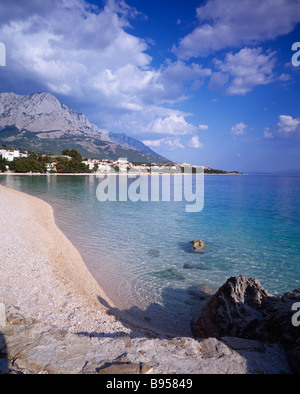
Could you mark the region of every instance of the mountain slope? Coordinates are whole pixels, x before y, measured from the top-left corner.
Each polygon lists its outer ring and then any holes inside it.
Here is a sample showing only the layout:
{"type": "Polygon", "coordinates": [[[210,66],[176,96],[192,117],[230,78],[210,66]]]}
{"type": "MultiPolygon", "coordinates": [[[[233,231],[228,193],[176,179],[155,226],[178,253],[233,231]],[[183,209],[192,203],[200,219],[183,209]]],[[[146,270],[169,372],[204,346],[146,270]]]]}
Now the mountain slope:
{"type": "Polygon", "coordinates": [[[124,134],[110,133],[89,122],[85,115],[78,113],[61,103],[52,95],[48,93],[39,93],[23,96],[12,93],[0,93],[0,144],[15,148],[20,148],[53,154],[59,154],[64,149],[77,149],[83,156],[114,159],[125,157],[131,161],[165,163],[170,161],[160,156],[140,142],[124,134]]]}
{"type": "Polygon", "coordinates": [[[158,155],[153,150],[141,142],[131,137],[130,137],[123,133],[114,133],[110,132],[108,135],[111,141],[119,145],[133,149],[137,150],[144,153],[148,153],[152,155],[158,155]]]}
{"type": "Polygon", "coordinates": [[[0,96],[0,130],[8,125],[13,125],[20,130],[25,129],[32,132],[36,132],[39,138],[55,138],[60,137],[61,133],[66,132],[72,135],[79,135],[82,133],[93,136],[98,135],[104,140],[110,140],[107,136],[108,132],[100,129],[96,126],[90,123],[83,114],[79,114],[62,104],[52,95],[48,93],[40,93],[22,96],[12,93],[2,93],[0,96]],[[49,131],[49,136],[46,135],[49,131]]]}

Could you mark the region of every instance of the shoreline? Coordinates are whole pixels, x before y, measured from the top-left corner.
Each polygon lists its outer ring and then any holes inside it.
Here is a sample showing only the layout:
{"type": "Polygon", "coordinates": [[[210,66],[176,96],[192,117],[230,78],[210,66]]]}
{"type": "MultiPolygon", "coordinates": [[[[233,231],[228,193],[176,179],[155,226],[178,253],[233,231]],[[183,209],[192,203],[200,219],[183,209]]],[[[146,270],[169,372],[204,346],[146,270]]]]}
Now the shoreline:
{"type": "Polygon", "coordinates": [[[21,308],[22,313],[33,319],[40,320],[64,329],[68,329],[74,332],[93,332],[104,335],[117,336],[130,334],[131,330],[123,325],[117,318],[109,313],[109,309],[115,308],[113,304],[89,271],[82,257],[72,243],[56,225],[52,207],[42,200],[24,193],[0,185],[0,211],[2,222],[0,237],[1,274],[0,279],[0,301],[21,308]],[[108,307],[100,303],[100,299],[104,300],[108,307]]]}
{"type": "MultiPolygon", "coordinates": [[[[131,175],[138,176],[143,175],[149,176],[156,175],[154,176],[167,175],[196,175],[196,174],[176,173],[169,173],[171,174],[165,173],[132,173],[57,173],[53,174],[39,173],[0,173],[0,176],[97,176],[95,177],[102,176],[107,176],[111,175],[116,176],[125,176],[131,175]]],[[[199,175],[249,175],[247,174],[237,174],[233,173],[217,174],[208,174],[204,173],[202,174],[198,174],[199,175]]]]}

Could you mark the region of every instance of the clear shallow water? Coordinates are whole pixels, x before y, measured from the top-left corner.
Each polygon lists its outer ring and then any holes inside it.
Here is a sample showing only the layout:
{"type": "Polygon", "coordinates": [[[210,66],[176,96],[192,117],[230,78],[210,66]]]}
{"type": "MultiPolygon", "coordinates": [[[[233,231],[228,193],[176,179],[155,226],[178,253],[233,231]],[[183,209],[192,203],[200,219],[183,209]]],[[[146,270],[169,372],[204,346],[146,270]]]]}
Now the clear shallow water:
{"type": "Polygon", "coordinates": [[[99,202],[96,197],[96,190],[99,180],[93,176],[0,176],[0,183],[43,199],[53,206],[57,224],[71,240],[82,255],[91,272],[117,307],[113,312],[120,313],[128,320],[138,320],[147,325],[178,335],[189,334],[189,324],[192,316],[201,306],[194,294],[195,285],[204,284],[216,290],[228,277],[243,274],[250,277],[256,277],[269,292],[277,295],[300,286],[300,175],[267,175],[231,176],[213,175],[205,177],[205,193],[204,208],[201,212],[191,213],[185,212],[185,202],[99,202]],[[208,245],[202,254],[193,252],[189,242],[194,239],[201,239],[208,245]]]}

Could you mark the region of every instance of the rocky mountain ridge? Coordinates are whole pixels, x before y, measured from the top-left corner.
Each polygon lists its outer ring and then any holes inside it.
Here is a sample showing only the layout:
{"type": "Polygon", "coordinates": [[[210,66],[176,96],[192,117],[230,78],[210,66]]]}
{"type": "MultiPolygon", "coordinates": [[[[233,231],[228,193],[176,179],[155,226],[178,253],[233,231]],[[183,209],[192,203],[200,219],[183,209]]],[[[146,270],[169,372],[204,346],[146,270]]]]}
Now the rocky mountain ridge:
{"type": "Polygon", "coordinates": [[[90,123],[86,117],[82,114],[77,113],[58,101],[52,94],[46,92],[22,96],[12,93],[0,93],[0,128],[2,129],[9,125],[13,125],[20,130],[25,129],[29,131],[39,133],[36,137],[44,138],[44,134],[49,132],[49,137],[58,138],[58,133],[52,136],[50,135],[54,132],[67,132],[76,135],[82,132],[91,135],[98,135],[104,140],[110,141],[105,130],[100,130],[97,126],[90,123]]]}
{"type": "Polygon", "coordinates": [[[99,128],[88,120],[85,115],[79,113],[60,103],[56,97],[49,93],[44,92],[28,95],[20,95],[13,93],[0,93],[0,144],[13,148],[21,148],[51,154],[59,154],[64,149],[77,149],[83,156],[116,159],[120,157],[126,157],[130,161],[153,162],[164,163],[169,161],[156,153],[139,141],[124,134],[113,133],[99,128]]]}

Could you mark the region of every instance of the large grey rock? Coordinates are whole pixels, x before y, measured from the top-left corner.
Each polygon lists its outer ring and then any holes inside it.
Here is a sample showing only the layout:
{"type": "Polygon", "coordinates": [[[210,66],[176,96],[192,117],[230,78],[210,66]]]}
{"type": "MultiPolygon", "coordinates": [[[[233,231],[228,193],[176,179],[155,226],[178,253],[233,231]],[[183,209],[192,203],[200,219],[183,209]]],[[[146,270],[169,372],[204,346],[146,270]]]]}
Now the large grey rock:
{"type": "Polygon", "coordinates": [[[251,337],[251,330],[258,320],[262,320],[262,300],[269,295],[262,287],[257,280],[240,275],[241,276],[229,278],[224,285],[220,287],[218,291],[208,299],[206,305],[201,311],[199,318],[194,324],[193,328],[195,337],[208,337],[210,336],[219,338],[224,336],[251,337]]]}
{"type": "Polygon", "coordinates": [[[292,324],[292,318],[295,311],[293,311],[292,306],[296,303],[300,302],[300,288],[286,293],[278,297],[268,297],[263,300],[262,305],[264,317],[258,324],[256,329],[255,336],[265,341],[282,343],[286,348],[291,367],[294,372],[300,373],[300,326],[296,326],[292,324]]]}
{"type": "Polygon", "coordinates": [[[300,300],[300,289],[289,292],[280,297],[275,297],[265,291],[257,280],[240,275],[241,276],[229,278],[224,285],[220,287],[218,291],[208,299],[205,306],[201,311],[198,319],[193,325],[193,330],[195,337],[205,338],[212,336],[217,338],[226,337],[235,337],[258,340],[269,343],[278,343],[284,346],[288,355],[291,367],[295,371],[300,372],[300,327],[295,327],[292,323],[292,305],[296,302],[300,300]]]}

